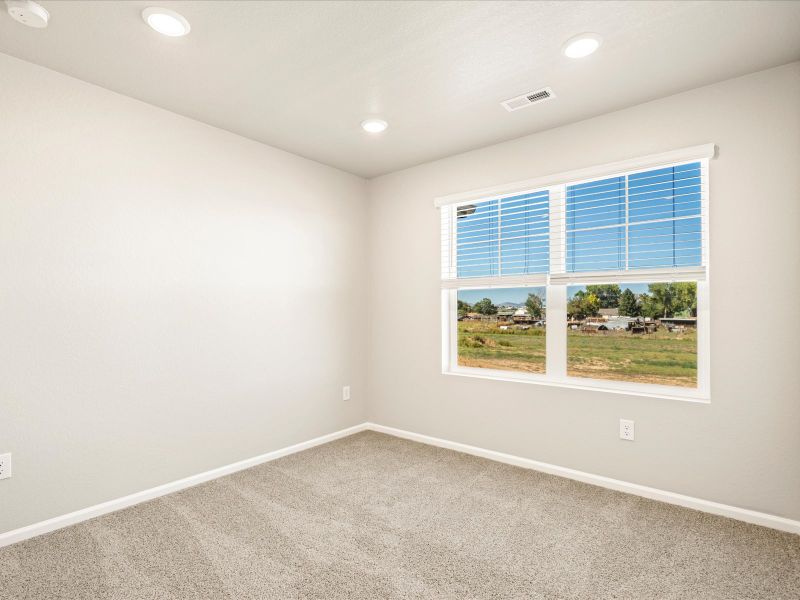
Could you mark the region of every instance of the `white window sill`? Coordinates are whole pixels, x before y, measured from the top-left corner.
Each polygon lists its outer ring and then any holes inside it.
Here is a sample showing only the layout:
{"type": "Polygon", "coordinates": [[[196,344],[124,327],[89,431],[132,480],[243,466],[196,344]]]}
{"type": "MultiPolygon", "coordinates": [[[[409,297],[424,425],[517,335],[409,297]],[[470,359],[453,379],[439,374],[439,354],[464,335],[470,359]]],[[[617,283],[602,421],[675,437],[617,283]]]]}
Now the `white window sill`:
{"type": "Polygon", "coordinates": [[[619,382],[595,379],[568,377],[557,379],[544,375],[476,368],[462,367],[442,371],[442,375],[459,376],[517,383],[522,383],[601,392],[660,399],[675,400],[701,404],[710,404],[710,397],[697,389],[685,388],[652,384],[642,384],[627,382],[619,382]]]}

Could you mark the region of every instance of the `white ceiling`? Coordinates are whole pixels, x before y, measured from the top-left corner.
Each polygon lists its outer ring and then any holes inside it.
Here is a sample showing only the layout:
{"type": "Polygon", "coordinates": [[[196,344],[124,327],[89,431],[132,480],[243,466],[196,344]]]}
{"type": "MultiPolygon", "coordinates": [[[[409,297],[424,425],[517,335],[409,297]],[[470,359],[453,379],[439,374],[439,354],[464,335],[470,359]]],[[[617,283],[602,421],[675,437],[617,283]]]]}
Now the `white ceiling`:
{"type": "Polygon", "coordinates": [[[51,13],[50,25],[42,30],[27,28],[0,13],[0,51],[27,60],[239,134],[366,177],[370,177],[588,117],[727,78],[800,59],[800,2],[279,2],[134,0],[101,2],[37,0],[51,13]],[[166,38],[146,27],[139,14],[146,6],[161,6],[180,11],[193,26],[186,38],[166,38]],[[559,52],[565,39],[584,31],[599,32],[606,41],[595,55],[571,61],[559,52]],[[543,86],[552,87],[558,99],[512,113],[506,112],[498,102],[543,86]],[[374,137],[364,133],[358,124],[369,115],[378,115],[390,122],[390,129],[374,137]]]}

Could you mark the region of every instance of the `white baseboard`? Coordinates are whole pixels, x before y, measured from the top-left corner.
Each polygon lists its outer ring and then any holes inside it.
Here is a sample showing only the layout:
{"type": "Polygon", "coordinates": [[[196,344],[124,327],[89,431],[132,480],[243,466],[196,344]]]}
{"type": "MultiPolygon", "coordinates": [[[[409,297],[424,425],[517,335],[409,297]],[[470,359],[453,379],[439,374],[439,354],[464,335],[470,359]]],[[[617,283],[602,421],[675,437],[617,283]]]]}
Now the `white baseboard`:
{"type": "Polygon", "coordinates": [[[559,466],[430,436],[372,423],[365,423],[367,429],[418,442],[462,452],[496,461],[571,479],[598,486],[696,510],[800,535],[800,521],[684,495],[559,466]]]}
{"type": "Polygon", "coordinates": [[[264,463],[366,430],[371,430],[500,462],[534,470],[701,511],[800,535],[800,521],[683,495],[507,454],[399,429],[367,422],[271,452],[149,489],[0,534],[0,547],[9,545],[187,488],[264,463]]]}
{"type": "Polygon", "coordinates": [[[155,487],[40,522],[0,534],[0,548],[12,544],[84,521],[187,488],[264,463],[354,434],[367,429],[367,424],[363,423],[287,447],[155,487]]]}

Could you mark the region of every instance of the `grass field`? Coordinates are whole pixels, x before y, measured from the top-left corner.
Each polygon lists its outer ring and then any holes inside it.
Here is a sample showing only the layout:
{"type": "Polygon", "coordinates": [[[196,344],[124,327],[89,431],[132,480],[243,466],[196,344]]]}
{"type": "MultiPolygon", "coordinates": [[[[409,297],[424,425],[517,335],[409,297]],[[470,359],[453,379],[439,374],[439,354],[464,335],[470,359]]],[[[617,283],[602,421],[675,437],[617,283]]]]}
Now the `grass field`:
{"type": "Polygon", "coordinates": [[[463,321],[458,323],[458,364],[464,366],[541,373],[545,373],[545,332],[543,328],[532,328],[526,331],[512,330],[502,331],[497,325],[475,321],[463,321]]]}
{"type": "MultiPolygon", "coordinates": [[[[662,328],[655,333],[644,335],[633,335],[627,332],[584,333],[577,331],[569,331],[567,368],[569,376],[691,387],[697,386],[697,350],[696,333],[693,329],[683,333],[670,333],[662,328]]],[[[463,366],[540,373],[545,373],[545,330],[537,328],[523,331],[510,329],[502,332],[496,324],[476,322],[458,322],[458,364],[463,366]]]]}

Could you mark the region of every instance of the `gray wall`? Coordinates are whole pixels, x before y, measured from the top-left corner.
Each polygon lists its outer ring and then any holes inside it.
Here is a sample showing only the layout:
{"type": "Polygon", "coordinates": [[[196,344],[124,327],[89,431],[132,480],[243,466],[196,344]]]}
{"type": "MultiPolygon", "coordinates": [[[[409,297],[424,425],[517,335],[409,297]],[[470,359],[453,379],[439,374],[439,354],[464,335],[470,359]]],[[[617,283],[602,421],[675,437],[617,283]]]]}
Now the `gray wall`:
{"type": "Polygon", "coordinates": [[[378,423],[680,493],[796,519],[800,518],[800,265],[800,63],[794,63],[384,176],[370,182],[370,296],[369,419],[378,423]],[[711,323],[711,405],[441,375],[440,370],[440,223],[433,197],[709,142],[717,143],[720,155],[710,165],[711,323]],[[636,442],[618,440],[618,418],[636,419],[636,442]]]}
{"type": "Polygon", "coordinates": [[[13,452],[14,477],[0,482],[0,532],[109,500],[363,422],[365,418],[365,277],[366,184],[364,180],[0,54],[0,280],[0,452],[13,452]],[[353,400],[341,402],[341,385],[352,384],[353,400]]]}

